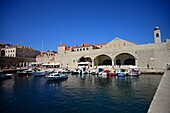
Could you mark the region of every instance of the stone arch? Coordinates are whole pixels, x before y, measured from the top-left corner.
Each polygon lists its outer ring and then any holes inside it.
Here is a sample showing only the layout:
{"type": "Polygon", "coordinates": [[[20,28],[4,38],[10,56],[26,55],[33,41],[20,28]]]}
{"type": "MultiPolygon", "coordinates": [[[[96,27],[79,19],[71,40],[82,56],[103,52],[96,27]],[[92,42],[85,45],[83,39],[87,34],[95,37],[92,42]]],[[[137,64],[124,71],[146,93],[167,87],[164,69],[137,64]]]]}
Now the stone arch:
{"type": "Polygon", "coordinates": [[[91,62],[92,64],[92,58],[88,56],[83,56],[79,58],[78,61],[79,62],[91,62]]]}
{"type": "Polygon", "coordinates": [[[134,57],[135,56],[129,53],[122,53],[118,54],[116,57],[115,55],[114,61],[114,65],[136,65],[136,58],[134,57]]]}
{"type": "Polygon", "coordinates": [[[99,55],[94,58],[94,66],[107,65],[112,65],[112,59],[109,55],[103,54],[99,55]]]}

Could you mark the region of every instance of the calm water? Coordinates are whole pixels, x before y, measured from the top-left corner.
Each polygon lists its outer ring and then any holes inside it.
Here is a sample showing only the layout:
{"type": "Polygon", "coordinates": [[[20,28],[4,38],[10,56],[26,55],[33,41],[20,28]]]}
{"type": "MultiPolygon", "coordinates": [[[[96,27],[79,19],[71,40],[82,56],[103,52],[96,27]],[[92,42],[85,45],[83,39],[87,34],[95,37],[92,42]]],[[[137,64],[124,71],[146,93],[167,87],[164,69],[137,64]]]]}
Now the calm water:
{"type": "Polygon", "coordinates": [[[32,76],[28,78],[15,76],[11,79],[0,81],[0,112],[3,113],[69,113],[104,113],[102,112],[109,113],[146,113],[148,109],[155,92],[161,79],[162,75],[142,75],[139,77],[129,77],[119,78],[115,77],[111,79],[103,78],[99,78],[93,75],[89,76],[68,75],[69,77],[66,81],[47,82],[44,77],[32,77],[32,76]]]}

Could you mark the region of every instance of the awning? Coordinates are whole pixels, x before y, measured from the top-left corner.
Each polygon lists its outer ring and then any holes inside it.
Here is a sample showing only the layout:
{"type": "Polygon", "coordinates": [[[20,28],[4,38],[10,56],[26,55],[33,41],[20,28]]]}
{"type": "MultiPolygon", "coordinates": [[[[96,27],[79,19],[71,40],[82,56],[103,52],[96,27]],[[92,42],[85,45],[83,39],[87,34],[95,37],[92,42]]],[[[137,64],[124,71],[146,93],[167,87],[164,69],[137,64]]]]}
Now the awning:
{"type": "Polygon", "coordinates": [[[83,64],[81,65],[86,64],[92,64],[89,62],[80,62],[77,64],[83,64]]]}
{"type": "Polygon", "coordinates": [[[41,64],[44,65],[49,66],[52,65],[50,66],[56,65],[60,65],[60,63],[51,63],[49,64],[41,64]]]}

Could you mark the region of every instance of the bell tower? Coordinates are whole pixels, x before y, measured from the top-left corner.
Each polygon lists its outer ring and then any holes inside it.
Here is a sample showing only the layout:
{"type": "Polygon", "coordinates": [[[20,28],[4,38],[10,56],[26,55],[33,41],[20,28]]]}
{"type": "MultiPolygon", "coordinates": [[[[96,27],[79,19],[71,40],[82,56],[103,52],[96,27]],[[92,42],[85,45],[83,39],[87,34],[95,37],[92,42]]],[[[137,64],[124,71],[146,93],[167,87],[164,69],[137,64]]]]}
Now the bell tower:
{"type": "Polygon", "coordinates": [[[160,28],[159,27],[155,27],[154,30],[154,37],[155,43],[161,43],[161,37],[160,28]]]}

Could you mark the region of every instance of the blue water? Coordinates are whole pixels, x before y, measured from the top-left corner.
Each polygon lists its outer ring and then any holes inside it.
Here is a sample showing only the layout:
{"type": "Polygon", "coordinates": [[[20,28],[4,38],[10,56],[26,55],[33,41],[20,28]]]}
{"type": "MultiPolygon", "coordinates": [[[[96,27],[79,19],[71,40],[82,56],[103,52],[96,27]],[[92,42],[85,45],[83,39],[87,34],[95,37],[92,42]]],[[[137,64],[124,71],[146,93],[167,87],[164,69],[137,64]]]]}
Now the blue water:
{"type": "Polygon", "coordinates": [[[50,82],[46,81],[45,77],[35,77],[31,76],[27,79],[25,76],[21,77],[15,75],[12,79],[0,81],[0,112],[3,113],[69,113],[128,113],[146,113],[148,109],[156,90],[161,79],[162,75],[142,75],[138,77],[125,77],[119,78],[115,77],[110,79],[104,78],[99,78],[93,75],[89,76],[68,75],[69,77],[67,80],[63,81],[50,82]]]}

